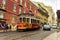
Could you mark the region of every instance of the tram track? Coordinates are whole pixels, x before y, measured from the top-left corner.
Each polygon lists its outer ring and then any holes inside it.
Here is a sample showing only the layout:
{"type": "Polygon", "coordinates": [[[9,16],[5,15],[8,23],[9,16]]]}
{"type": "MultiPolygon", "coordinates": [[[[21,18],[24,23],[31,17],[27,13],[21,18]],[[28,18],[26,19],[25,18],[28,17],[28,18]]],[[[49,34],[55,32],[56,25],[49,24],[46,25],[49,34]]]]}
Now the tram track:
{"type": "Polygon", "coordinates": [[[31,33],[27,34],[20,37],[15,38],[11,39],[14,40],[23,39],[21,38],[32,36],[36,34],[39,34],[41,32],[37,31],[39,32],[31,33]]]}
{"type": "MultiPolygon", "coordinates": [[[[42,33],[42,36],[45,32],[45,35],[47,31],[37,30],[36,31],[32,31],[24,32],[12,32],[8,33],[10,32],[6,33],[3,33],[0,37],[1,40],[17,40],[21,40],[28,37],[28,38],[32,36],[39,35],[40,33],[40,37],[42,33]],[[2,38],[3,39],[1,39],[1,38],[2,38]]],[[[50,31],[49,30],[49,32],[50,32],[50,31]]]]}
{"type": "Polygon", "coordinates": [[[33,31],[31,32],[24,32],[21,34],[19,34],[20,32],[18,34],[10,35],[9,36],[7,35],[8,36],[3,39],[7,40],[15,40],[19,39],[30,36],[37,34],[40,32],[43,32],[41,31],[33,31]]]}

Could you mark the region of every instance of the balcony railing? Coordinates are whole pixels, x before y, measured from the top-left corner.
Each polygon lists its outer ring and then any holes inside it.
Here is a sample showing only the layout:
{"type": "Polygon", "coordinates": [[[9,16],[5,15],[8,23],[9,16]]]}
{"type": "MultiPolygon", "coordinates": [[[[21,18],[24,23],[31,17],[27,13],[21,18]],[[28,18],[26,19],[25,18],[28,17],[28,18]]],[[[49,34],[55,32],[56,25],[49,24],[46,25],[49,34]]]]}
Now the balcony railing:
{"type": "Polygon", "coordinates": [[[23,5],[21,4],[18,5],[21,7],[23,7],[23,5]]]}
{"type": "Polygon", "coordinates": [[[5,6],[1,6],[0,4],[0,10],[6,12],[6,7],[5,6]]]}
{"type": "Polygon", "coordinates": [[[28,16],[34,16],[34,14],[26,13],[21,13],[23,14],[19,14],[18,16],[23,16],[21,15],[28,16]]]}
{"type": "Polygon", "coordinates": [[[38,12],[39,10],[39,12],[47,17],[49,17],[47,10],[46,10],[39,4],[38,3],[39,7],[38,12]]]}
{"type": "Polygon", "coordinates": [[[31,8],[29,11],[30,12],[32,12],[31,8]]]}
{"type": "Polygon", "coordinates": [[[41,13],[41,14],[46,16],[48,18],[49,17],[48,12],[44,12],[40,9],[37,10],[41,13]]]}

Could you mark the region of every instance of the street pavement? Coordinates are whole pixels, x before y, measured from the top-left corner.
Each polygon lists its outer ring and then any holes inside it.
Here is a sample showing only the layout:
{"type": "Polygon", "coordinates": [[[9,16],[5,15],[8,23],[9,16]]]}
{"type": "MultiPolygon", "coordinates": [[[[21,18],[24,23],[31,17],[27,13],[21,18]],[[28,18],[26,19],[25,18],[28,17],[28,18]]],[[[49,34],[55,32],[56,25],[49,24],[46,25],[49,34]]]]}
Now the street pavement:
{"type": "Polygon", "coordinates": [[[51,34],[43,39],[44,40],[60,40],[60,32],[55,32],[51,34]]]}
{"type": "Polygon", "coordinates": [[[44,38],[43,40],[58,40],[58,33],[56,32],[54,33],[53,33],[50,35],[44,38]]]}
{"type": "Polygon", "coordinates": [[[42,40],[43,39],[52,33],[56,32],[54,31],[56,30],[51,31],[47,31],[39,30],[34,30],[36,31],[32,31],[20,32],[8,32],[0,33],[0,40],[42,40]]]}
{"type": "Polygon", "coordinates": [[[57,36],[57,40],[60,40],[60,32],[58,32],[57,36]]]}

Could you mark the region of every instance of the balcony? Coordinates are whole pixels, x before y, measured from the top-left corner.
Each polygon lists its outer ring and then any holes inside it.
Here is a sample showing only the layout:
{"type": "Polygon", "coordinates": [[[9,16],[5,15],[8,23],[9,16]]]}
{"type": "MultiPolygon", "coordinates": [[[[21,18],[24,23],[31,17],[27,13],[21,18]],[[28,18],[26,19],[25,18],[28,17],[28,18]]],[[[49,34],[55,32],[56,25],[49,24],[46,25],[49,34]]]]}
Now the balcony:
{"type": "Polygon", "coordinates": [[[21,7],[23,7],[23,5],[21,4],[18,5],[21,7]]]}
{"type": "Polygon", "coordinates": [[[7,19],[1,18],[0,19],[0,23],[6,23],[7,19]]]}
{"type": "Polygon", "coordinates": [[[48,19],[49,16],[47,10],[43,8],[40,4],[38,4],[39,6],[38,10],[41,14],[46,16],[48,19]]]}
{"type": "Polygon", "coordinates": [[[48,18],[49,16],[47,11],[44,12],[43,10],[39,9],[38,10],[40,13],[48,18]]]}
{"type": "Polygon", "coordinates": [[[0,6],[0,10],[6,12],[6,7],[2,6],[0,6]]]}
{"type": "Polygon", "coordinates": [[[16,10],[13,10],[13,12],[16,12],[16,10]]]}
{"type": "Polygon", "coordinates": [[[21,13],[23,14],[19,14],[18,16],[23,16],[21,15],[28,16],[34,16],[34,14],[26,13],[21,13]]]}
{"type": "Polygon", "coordinates": [[[32,12],[31,8],[29,11],[30,12],[32,12]]]}

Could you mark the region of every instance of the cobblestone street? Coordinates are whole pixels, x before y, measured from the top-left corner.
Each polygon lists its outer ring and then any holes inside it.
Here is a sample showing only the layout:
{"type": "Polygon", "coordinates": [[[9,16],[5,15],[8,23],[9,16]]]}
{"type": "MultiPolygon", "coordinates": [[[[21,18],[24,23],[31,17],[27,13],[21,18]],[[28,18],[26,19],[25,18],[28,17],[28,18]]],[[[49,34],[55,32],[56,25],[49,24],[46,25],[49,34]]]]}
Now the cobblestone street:
{"type": "Polygon", "coordinates": [[[54,32],[54,30],[50,31],[46,31],[38,30],[34,30],[36,31],[32,31],[22,32],[12,32],[0,33],[0,39],[3,40],[41,40],[49,35],[54,32]]]}

